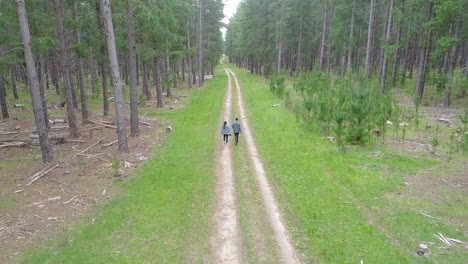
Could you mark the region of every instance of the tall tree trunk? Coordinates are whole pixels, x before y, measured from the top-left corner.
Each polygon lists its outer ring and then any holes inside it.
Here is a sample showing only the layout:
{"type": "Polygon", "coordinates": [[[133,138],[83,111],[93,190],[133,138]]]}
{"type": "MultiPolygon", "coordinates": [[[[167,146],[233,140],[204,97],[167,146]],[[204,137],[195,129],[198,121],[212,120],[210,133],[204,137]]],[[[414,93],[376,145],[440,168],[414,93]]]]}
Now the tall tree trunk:
{"type": "MultiPolygon", "coordinates": [[[[466,52],[465,55],[465,57],[462,63],[462,65],[464,68],[464,77],[467,78],[468,78],[468,52],[466,52]]],[[[458,96],[458,98],[464,98],[466,93],[467,86],[468,86],[467,82],[465,82],[462,85],[460,92],[458,96]]]]}
{"type": "Polygon", "coordinates": [[[148,101],[149,100],[151,99],[151,94],[148,83],[148,75],[147,64],[144,62],[142,62],[142,89],[148,101]]]}
{"type": "Polygon", "coordinates": [[[57,96],[58,95],[60,94],[59,78],[60,80],[59,72],[57,68],[58,63],[57,60],[57,56],[55,52],[56,51],[53,51],[49,52],[49,59],[51,67],[50,66],[51,72],[51,76],[52,82],[55,88],[57,96]]]}
{"type": "Polygon", "coordinates": [[[191,68],[192,62],[191,54],[190,29],[189,23],[188,19],[186,20],[187,24],[187,48],[188,52],[187,59],[187,70],[188,76],[187,81],[190,89],[191,87],[192,89],[192,75],[191,68]]]}
{"type": "MultiPolygon", "coordinates": [[[[396,77],[398,74],[398,68],[399,54],[401,49],[400,46],[401,36],[402,32],[403,22],[401,21],[398,26],[397,31],[396,41],[395,44],[396,48],[392,59],[392,70],[391,83],[391,87],[394,88],[396,87],[396,77]]],[[[401,7],[402,14],[404,14],[405,0],[401,2],[402,9],[401,7]]]]}
{"type": "Polygon", "coordinates": [[[162,62],[161,55],[159,55],[154,57],[154,81],[156,89],[157,108],[162,108],[163,106],[162,87],[162,81],[161,66],[162,62]]]}
{"type": "MultiPolygon", "coordinates": [[[[456,43],[452,48],[450,52],[449,51],[447,66],[448,66],[447,71],[447,75],[448,79],[444,94],[443,104],[443,108],[448,108],[450,105],[451,92],[453,77],[453,73],[456,65],[457,45],[456,43]]],[[[453,38],[458,40],[461,26],[461,16],[457,16],[455,19],[453,27],[453,38]]]]}
{"type": "Polygon", "coordinates": [[[0,75],[0,103],[2,114],[2,118],[4,119],[9,118],[8,107],[7,109],[6,95],[7,97],[6,91],[4,77],[3,75],[0,75]]]}
{"type": "Polygon", "coordinates": [[[347,66],[347,71],[351,71],[352,69],[352,61],[353,41],[354,34],[355,20],[355,10],[356,0],[353,0],[352,3],[352,12],[351,17],[350,32],[348,44],[347,66]]]}
{"type": "Polygon", "coordinates": [[[277,60],[276,75],[278,75],[281,73],[282,67],[283,44],[284,32],[284,22],[285,4],[285,0],[282,0],[281,9],[281,15],[279,24],[278,35],[278,51],[277,60]]]}
{"type": "MultiPolygon", "coordinates": [[[[87,92],[85,85],[85,75],[84,70],[83,61],[77,54],[76,56],[77,81],[80,92],[81,109],[82,117],[82,123],[84,124],[88,123],[89,113],[88,111],[87,92]]],[[[73,0],[72,8],[73,7],[72,13],[72,17],[75,22],[78,23],[78,16],[77,5],[76,0],[73,0]]],[[[81,38],[79,30],[75,28],[74,32],[74,36],[76,44],[79,45],[81,44],[81,38]]]]}
{"type": "Polygon", "coordinates": [[[302,56],[302,46],[303,26],[303,16],[304,16],[303,12],[304,0],[301,0],[300,20],[299,31],[299,36],[297,50],[296,66],[295,71],[295,76],[296,78],[300,76],[300,74],[302,66],[302,60],[301,62],[302,56]]]}
{"type": "Polygon", "coordinates": [[[138,114],[138,101],[137,78],[137,70],[136,51],[136,47],[134,21],[134,14],[132,10],[132,0],[127,0],[127,7],[128,29],[128,35],[129,55],[128,53],[130,80],[130,118],[131,132],[131,136],[140,136],[138,114]]]}
{"type": "Polygon", "coordinates": [[[69,129],[70,136],[73,138],[79,137],[79,131],[77,126],[77,122],[74,105],[73,101],[72,88],[70,84],[70,74],[68,54],[68,50],[65,31],[64,28],[62,12],[61,4],[61,0],[54,0],[55,19],[56,21],[57,33],[59,40],[60,65],[62,70],[62,74],[64,82],[64,87],[66,98],[66,104],[68,117],[69,129]]]}
{"type": "MultiPolygon", "coordinates": [[[[264,1],[264,15],[263,36],[263,43],[264,47],[268,47],[269,43],[269,37],[270,39],[268,26],[269,25],[269,21],[268,2],[264,1]]],[[[263,57],[264,63],[264,77],[267,77],[270,73],[270,60],[269,49],[266,49],[262,52],[264,52],[264,59],[263,57]]]]}
{"type": "Polygon", "coordinates": [[[376,30],[374,27],[376,16],[377,11],[376,8],[377,5],[379,0],[371,0],[369,20],[368,33],[367,46],[366,51],[365,72],[368,78],[372,78],[372,65],[373,61],[372,56],[372,44],[376,34],[375,32],[376,30]]]}
{"type": "Polygon", "coordinates": [[[110,5],[110,0],[102,0],[102,9],[105,27],[106,29],[107,42],[110,70],[114,91],[115,102],[116,118],[117,131],[118,137],[118,150],[120,154],[125,154],[129,152],[128,147],[126,128],[124,111],[125,103],[123,98],[123,94],[121,81],[118,63],[118,58],[116,48],[115,40],[114,29],[112,21],[112,15],[110,5]]]}
{"type": "Polygon", "coordinates": [[[389,0],[387,14],[387,23],[385,37],[385,44],[383,48],[382,49],[382,54],[381,56],[382,58],[380,76],[380,94],[384,96],[386,89],[386,81],[388,62],[387,55],[387,51],[390,40],[390,38],[392,27],[392,11],[394,7],[394,0],[389,0]]]}
{"type": "Polygon", "coordinates": [[[16,79],[16,65],[15,65],[11,67],[11,81],[12,89],[15,101],[16,100],[20,99],[19,98],[17,90],[16,79]]]}
{"type": "Polygon", "coordinates": [[[203,67],[203,1],[205,0],[198,0],[198,51],[198,63],[199,71],[198,86],[201,87],[203,86],[203,74],[204,76],[203,67]]]}
{"type": "MultiPolygon", "coordinates": [[[[104,116],[108,116],[109,112],[109,102],[108,87],[107,74],[104,57],[106,53],[106,49],[105,44],[104,42],[101,42],[100,51],[99,61],[101,76],[102,89],[103,99],[103,114],[104,116]]],[[[102,25],[101,12],[101,4],[98,2],[101,0],[96,0],[96,17],[98,26],[100,30],[104,31],[104,26],[102,25]]]]}
{"type": "Polygon", "coordinates": [[[341,54],[340,57],[341,57],[340,62],[340,77],[343,78],[345,74],[346,70],[347,57],[346,42],[343,41],[341,54]]]}
{"type": "Polygon", "coordinates": [[[91,58],[89,64],[89,69],[91,77],[92,97],[93,96],[94,98],[97,97],[97,91],[96,84],[97,80],[96,71],[96,66],[95,62],[93,58],[91,58]]]}
{"type": "MultiPolygon", "coordinates": [[[[170,78],[169,73],[171,69],[170,68],[170,57],[169,50],[168,45],[169,47],[169,42],[170,41],[166,40],[166,46],[167,44],[166,53],[166,63],[165,74],[166,78],[170,78]]],[[[171,90],[171,85],[169,84],[165,84],[167,85],[166,90],[166,97],[172,97],[171,90]]],[[[175,74],[173,77],[176,78],[175,74]]]]}
{"type": "Polygon", "coordinates": [[[319,66],[322,71],[324,71],[327,66],[326,65],[326,56],[327,52],[326,51],[327,47],[328,35],[328,21],[329,7],[330,3],[329,0],[326,0],[325,7],[324,15],[323,19],[322,36],[320,52],[320,62],[319,66]]]}
{"type": "Polygon", "coordinates": [[[18,17],[22,39],[25,58],[28,75],[31,96],[36,125],[38,133],[40,145],[41,145],[42,159],[45,164],[53,161],[53,156],[52,147],[49,141],[47,125],[48,121],[45,117],[43,107],[41,100],[39,83],[32,48],[31,39],[27,17],[24,0],[16,0],[18,17]]]}
{"type": "MultiPolygon", "coordinates": [[[[416,83],[416,95],[419,99],[420,100],[422,99],[425,81],[427,69],[427,64],[431,47],[432,37],[432,33],[429,29],[425,28],[425,33],[428,37],[428,40],[425,47],[421,47],[420,52],[420,58],[418,72],[418,77],[416,83]]],[[[433,2],[429,2],[427,22],[431,20],[433,15],[433,2]]]]}

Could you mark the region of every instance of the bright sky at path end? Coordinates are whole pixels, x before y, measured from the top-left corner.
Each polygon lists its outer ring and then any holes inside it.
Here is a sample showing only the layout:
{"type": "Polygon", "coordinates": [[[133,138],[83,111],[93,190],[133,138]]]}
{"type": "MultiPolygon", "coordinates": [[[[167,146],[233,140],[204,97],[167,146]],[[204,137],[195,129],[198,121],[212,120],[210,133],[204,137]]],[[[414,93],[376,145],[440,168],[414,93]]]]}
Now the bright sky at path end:
{"type": "MultiPolygon", "coordinates": [[[[230,19],[236,12],[237,8],[239,4],[242,0],[223,0],[224,6],[224,16],[223,21],[226,25],[229,21],[229,17],[230,19]]],[[[221,30],[223,34],[223,38],[225,37],[226,29],[227,28],[222,28],[221,30]]]]}

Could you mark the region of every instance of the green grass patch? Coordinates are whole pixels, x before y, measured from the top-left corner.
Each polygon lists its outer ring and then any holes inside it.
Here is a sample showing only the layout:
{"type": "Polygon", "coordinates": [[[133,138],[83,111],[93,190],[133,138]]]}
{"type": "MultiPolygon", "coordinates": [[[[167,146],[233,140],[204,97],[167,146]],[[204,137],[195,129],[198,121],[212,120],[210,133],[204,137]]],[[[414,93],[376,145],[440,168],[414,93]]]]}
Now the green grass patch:
{"type": "Polygon", "coordinates": [[[119,184],[123,190],[122,196],[92,212],[89,217],[69,231],[61,234],[43,248],[33,250],[23,257],[25,263],[34,263],[206,263],[209,253],[210,218],[212,210],[215,178],[214,171],[214,157],[215,145],[213,141],[218,132],[214,127],[218,123],[223,101],[218,99],[224,97],[227,78],[223,70],[218,67],[217,78],[206,82],[206,89],[190,90],[191,100],[186,109],[175,113],[148,113],[148,116],[157,116],[168,120],[174,130],[169,134],[164,146],[156,150],[154,158],[145,163],[133,173],[134,177],[119,184]]]}
{"type": "Polygon", "coordinates": [[[6,210],[14,207],[16,203],[16,199],[13,197],[8,197],[0,196],[0,209],[2,210],[6,210]]]}
{"type": "Polygon", "coordinates": [[[448,258],[444,255],[433,255],[427,260],[414,254],[419,242],[436,241],[432,234],[441,231],[463,240],[463,233],[452,227],[437,225],[408,206],[395,206],[387,194],[396,190],[404,185],[404,177],[417,171],[438,164],[430,160],[392,153],[376,146],[352,147],[345,154],[319,134],[319,129],[304,129],[296,120],[296,115],[286,109],[283,104],[277,107],[271,106],[282,101],[269,90],[267,81],[258,76],[250,76],[244,71],[232,67],[242,86],[249,120],[270,181],[274,188],[289,227],[293,234],[297,247],[305,262],[330,263],[358,263],[362,260],[367,263],[464,263],[467,257],[466,253],[458,251],[452,252],[448,258]],[[372,155],[378,151],[380,155],[372,155]]]}

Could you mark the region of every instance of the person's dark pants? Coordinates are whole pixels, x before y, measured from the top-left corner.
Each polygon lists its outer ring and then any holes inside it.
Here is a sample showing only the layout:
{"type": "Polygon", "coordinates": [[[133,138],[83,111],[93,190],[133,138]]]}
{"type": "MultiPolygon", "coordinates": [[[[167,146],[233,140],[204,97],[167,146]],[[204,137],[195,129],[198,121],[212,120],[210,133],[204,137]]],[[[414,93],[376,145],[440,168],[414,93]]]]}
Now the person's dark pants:
{"type": "Polygon", "coordinates": [[[235,143],[237,146],[238,142],[239,133],[234,133],[235,137],[235,143]]]}
{"type": "Polygon", "coordinates": [[[226,144],[227,142],[228,144],[229,134],[223,134],[223,140],[226,144]]]}

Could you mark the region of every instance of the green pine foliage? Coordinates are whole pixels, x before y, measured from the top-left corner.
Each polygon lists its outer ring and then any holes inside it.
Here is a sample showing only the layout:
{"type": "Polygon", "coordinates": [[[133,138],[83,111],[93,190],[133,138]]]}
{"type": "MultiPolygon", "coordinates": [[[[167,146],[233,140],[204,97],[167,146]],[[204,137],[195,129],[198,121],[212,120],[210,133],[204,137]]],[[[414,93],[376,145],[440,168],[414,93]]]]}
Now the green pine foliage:
{"type": "Polygon", "coordinates": [[[309,74],[303,74],[299,80],[294,85],[296,91],[302,99],[302,120],[306,125],[311,126],[318,125],[324,134],[334,134],[339,145],[362,145],[367,143],[373,130],[378,128],[380,134],[385,134],[385,122],[393,118],[397,106],[395,100],[389,95],[381,96],[374,83],[362,78],[357,80],[343,79],[333,80],[329,75],[318,72],[313,72],[309,74]]]}

